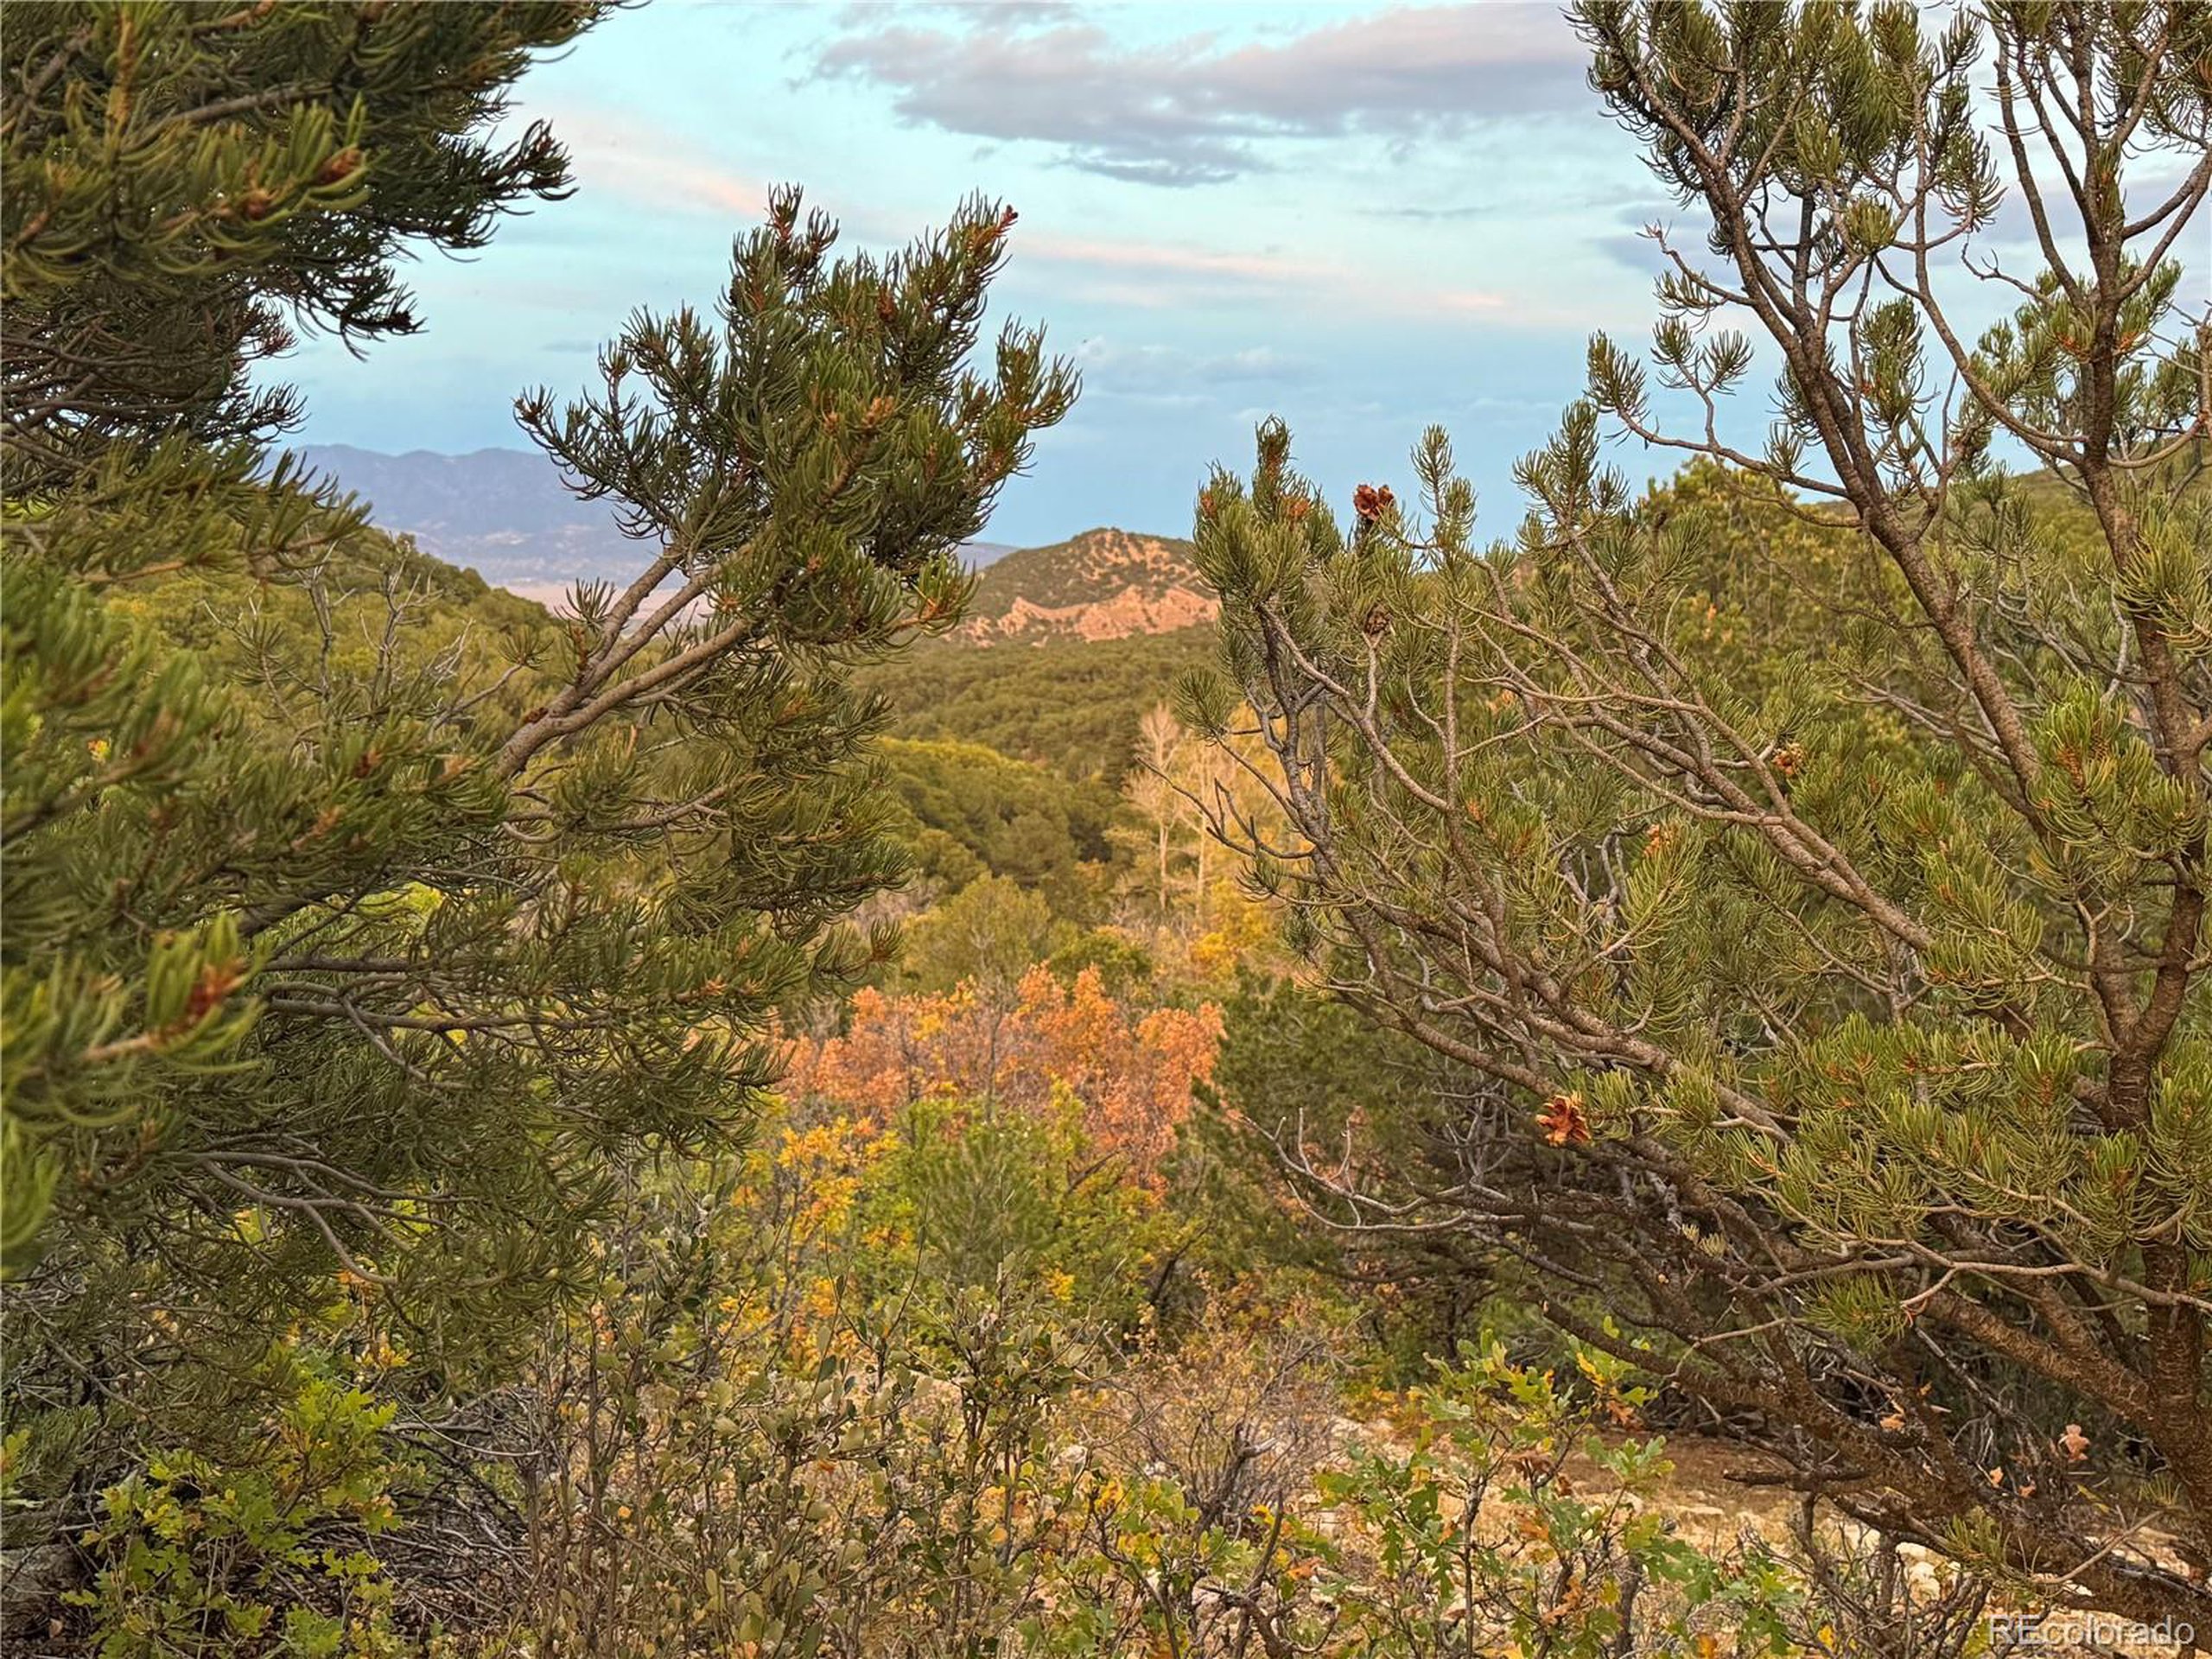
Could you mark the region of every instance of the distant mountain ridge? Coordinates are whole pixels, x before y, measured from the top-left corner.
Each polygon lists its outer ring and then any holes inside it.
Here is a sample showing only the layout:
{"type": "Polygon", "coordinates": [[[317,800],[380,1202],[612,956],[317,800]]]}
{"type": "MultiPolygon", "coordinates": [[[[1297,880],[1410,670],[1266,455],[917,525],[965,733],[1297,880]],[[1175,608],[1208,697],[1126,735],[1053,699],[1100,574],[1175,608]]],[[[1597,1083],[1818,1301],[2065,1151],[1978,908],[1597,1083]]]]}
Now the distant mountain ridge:
{"type": "Polygon", "coordinates": [[[641,565],[638,544],[623,535],[607,504],[579,500],[567,487],[553,463],[538,452],[490,448],[457,455],[418,450],[396,455],[342,445],[310,445],[297,451],[302,461],[370,503],[372,521],[381,530],[411,536],[423,550],[450,564],[474,569],[489,582],[541,601],[552,601],[577,580],[626,581],[641,565]]]}
{"type": "MultiPolygon", "coordinates": [[[[581,500],[568,488],[554,464],[537,451],[491,448],[454,455],[419,449],[395,454],[345,445],[308,445],[297,451],[302,461],[372,504],[372,519],[381,530],[411,536],[423,550],[448,563],[477,571],[488,582],[543,601],[553,601],[576,581],[628,581],[642,564],[638,544],[623,535],[609,505],[581,500]]],[[[1001,543],[973,543],[966,549],[971,563],[981,569],[1011,550],[1001,543]]]]}

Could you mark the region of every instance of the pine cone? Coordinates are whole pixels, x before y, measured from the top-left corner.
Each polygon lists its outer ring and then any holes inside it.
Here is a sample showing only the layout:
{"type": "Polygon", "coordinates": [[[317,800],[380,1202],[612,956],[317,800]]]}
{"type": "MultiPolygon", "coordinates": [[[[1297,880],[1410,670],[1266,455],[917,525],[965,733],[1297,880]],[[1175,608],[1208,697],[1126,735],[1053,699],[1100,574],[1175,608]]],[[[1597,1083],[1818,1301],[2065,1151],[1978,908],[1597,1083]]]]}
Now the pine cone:
{"type": "Polygon", "coordinates": [[[1394,494],[1388,486],[1377,486],[1363,483],[1355,489],[1354,502],[1356,514],[1363,523],[1370,523],[1384,516],[1395,505],[1394,494]]]}

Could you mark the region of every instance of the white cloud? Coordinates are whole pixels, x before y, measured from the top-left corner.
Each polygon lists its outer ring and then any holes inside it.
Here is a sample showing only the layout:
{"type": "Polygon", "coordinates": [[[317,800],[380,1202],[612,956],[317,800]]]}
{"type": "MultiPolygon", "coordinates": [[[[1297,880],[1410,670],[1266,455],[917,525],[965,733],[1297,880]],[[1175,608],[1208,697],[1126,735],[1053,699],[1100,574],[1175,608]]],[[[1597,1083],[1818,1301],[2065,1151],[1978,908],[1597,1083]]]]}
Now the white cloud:
{"type": "Polygon", "coordinates": [[[861,10],[817,56],[820,74],[858,79],[885,89],[902,120],[976,137],[1048,143],[1073,166],[1126,181],[1176,187],[1217,182],[1272,167],[1258,148],[1267,140],[1373,135],[1400,141],[1463,130],[1475,122],[1578,107],[1584,99],[1583,51],[1565,22],[1548,5],[1400,6],[1325,25],[1284,41],[1224,44],[1217,35],[1198,34],[1167,44],[1127,45],[1073,10],[1027,9],[1018,16],[984,8],[951,23],[924,22],[900,10],[861,10]]]}

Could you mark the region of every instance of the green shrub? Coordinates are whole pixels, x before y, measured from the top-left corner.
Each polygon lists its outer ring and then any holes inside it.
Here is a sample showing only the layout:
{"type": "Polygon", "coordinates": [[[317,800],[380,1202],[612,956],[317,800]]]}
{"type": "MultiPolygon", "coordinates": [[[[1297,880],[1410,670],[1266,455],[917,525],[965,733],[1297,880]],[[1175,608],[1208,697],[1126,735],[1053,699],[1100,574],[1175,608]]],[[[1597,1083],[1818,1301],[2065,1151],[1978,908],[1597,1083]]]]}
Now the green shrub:
{"type": "Polygon", "coordinates": [[[272,1363],[272,1382],[290,1389],[267,1421],[259,1453],[217,1462],[187,1449],[153,1457],[142,1471],[104,1493],[105,1521],[79,1541],[99,1563],[92,1587],[67,1598],[91,1613],[94,1649],[105,1659],[141,1656],[394,1656],[413,1650],[392,1625],[392,1591],[372,1544],[397,1522],[392,1492],[397,1470],[383,1435],[397,1410],[359,1389],[299,1373],[282,1359],[272,1363]]]}

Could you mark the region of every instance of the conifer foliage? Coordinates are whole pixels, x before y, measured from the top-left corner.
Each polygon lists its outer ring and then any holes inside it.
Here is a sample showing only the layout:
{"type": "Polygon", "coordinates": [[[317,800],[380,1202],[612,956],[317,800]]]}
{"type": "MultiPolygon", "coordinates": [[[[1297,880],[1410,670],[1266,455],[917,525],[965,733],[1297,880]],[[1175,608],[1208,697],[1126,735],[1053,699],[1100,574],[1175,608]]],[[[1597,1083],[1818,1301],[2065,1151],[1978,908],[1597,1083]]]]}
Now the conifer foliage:
{"type": "Polygon", "coordinates": [[[1575,8],[1596,90],[1707,237],[1666,254],[1649,365],[1602,336],[1589,349],[1589,393],[1519,475],[1535,508],[1514,541],[1484,550],[1440,433],[1415,454],[1419,507],[1363,486],[1343,534],[1269,424],[1249,482],[1217,473],[1198,501],[1198,558],[1224,595],[1224,674],[1187,685],[1188,717],[1219,734],[1252,709],[1289,839],[1216,815],[1338,995],[1493,1083],[1452,1180],[1364,1185],[1338,1196],[1383,1228],[1459,1223],[1529,1269],[1554,1319],[1591,1345],[1645,1367],[1789,1462],[1794,1483],[1883,1528],[2075,1604],[2212,1628],[2201,1571],[2212,1556],[2212,1000],[2204,970],[2212,779],[2212,513],[2201,478],[2208,437],[2207,322],[2176,304],[2212,182],[2212,15],[2194,5],[2002,5],[1949,17],[1904,7],[1592,3],[1575,8]],[[1662,493],[1638,500],[1599,454],[1609,429],[1713,461],[1796,588],[1746,652],[1736,581],[1662,493]],[[1764,360],[1777,372],[1770,436],[1745,445],[1730,397],[1764,360]],[[2032,259],[1988,241],[1999,213],[2018,215],[2032,259]]]}
{"type": "Polygon", "coordinates": [[[343,1283],[375,1298],[445,1384],[569,1283],[615,1158],[737,1137],[776,1059],[766,1030],[777,1007],[849,979],[887,948],[840,920],[899,870],[866,741],[881,713],[849,672],[957,620],[967,589],[955,552],[1073,393],[1072,376],[1017,325],[977,350],[1014,214],[980,200],[898,256],[840,256],[834,226],[786,190],[741,240],[715,315],[637,315],[602,356],[599,384],[571,404],[530,393],[518,416],[583,493],[612,500],[639,545],[634,581],[584,590],[558,620],[392,544],[255,442],[286,409],[244,389],[287,315],[365,340],[411,325],[390,262],[404,245],[472,245],[508,207],[563,188],[560,149],[538,129],[504,149],[484,134],[526,58],[588,24],[588,6],[11,7],[6,37],[8,225],[4,855],[9,1422],[32,1430],[29,1511],[59,1524],[148,1429],[212,1446],[227,1390],[252,1410],[253,1355],[343,1283]]]}
{"type": "Polygon", "coordinates": [[[504,213],[567,193],[567,158],[543,123],[506,143],[491,135],[511,85],[534,54],[572,41],[604,9],[594,0],[543,0],[500,7],[298,3],[133,6],[35,3],[10,7],[4,47],[8,190],[0,213],[7,257],[0,362],[4,364],[10,489],[52,481],[98,459],[108,440],[172,429],[208,442],[267,434],[298,413],[290,394],[248,386],[250,365],[286,349],[297,327],[335,330],[355,344],[413,330],[417,321],[394,267],[408,249],[480,247],[504,213]]]}

